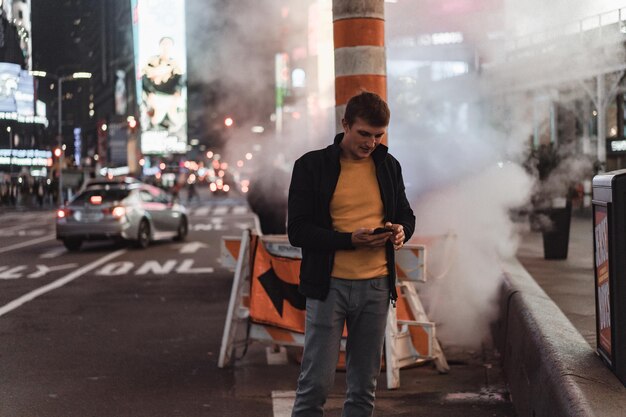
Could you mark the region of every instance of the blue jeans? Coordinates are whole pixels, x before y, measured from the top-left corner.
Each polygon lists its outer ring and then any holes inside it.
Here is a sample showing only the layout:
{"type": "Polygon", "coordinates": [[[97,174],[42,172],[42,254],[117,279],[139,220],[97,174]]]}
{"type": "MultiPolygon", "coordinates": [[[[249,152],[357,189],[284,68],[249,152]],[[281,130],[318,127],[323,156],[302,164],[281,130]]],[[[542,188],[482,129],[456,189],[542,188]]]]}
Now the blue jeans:
{"type": "Polygon", "coordinates": [[[323,408],[333,384],[343,329],[346,322],[348,332],[346,348],[346,374],[347,390],[342,417],[371,417],[373,412],[377,377],[380,373],[381,359],[389,302],[389,286],[387,276],[363,280],[352,280],[332,278],[328,296],[324,301],[307,298],[306,305],[305,342],[301,368],[292,417],[314,417],[323,416],[323,408]]]}

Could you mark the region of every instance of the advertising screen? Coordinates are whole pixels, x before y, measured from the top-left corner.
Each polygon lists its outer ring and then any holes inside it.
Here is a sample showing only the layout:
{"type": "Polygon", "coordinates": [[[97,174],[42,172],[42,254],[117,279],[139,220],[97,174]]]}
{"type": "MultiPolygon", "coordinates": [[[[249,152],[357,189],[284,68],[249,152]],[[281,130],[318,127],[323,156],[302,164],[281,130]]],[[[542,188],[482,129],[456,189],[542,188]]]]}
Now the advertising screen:
{"type": "Polygon", "coordinates": [[[143,154],[166,154],[187,152],[187,104],[185,19],[184,0],[131,0],[133,19],[133,32],[135,36],[135,55],[137,87],[141,132],[141,150],[143,154]]]}
{"type": "Polygon", "coordinates": [[[10,165],[32,167],[47,167],[52,166],[52,152],[48,150],[22,149],[0,149],[0,165],[10,165]]]}
{"type": "Polygon", "coordinates": [[[611,338],[611,322],[610,299],[609,269],[608,234],[608,225],[607,206],[594,205],[594,229],[595,267],[598,303],[597,328],[599,332],[598,337],[599,346],[606,356],[606,359],[610,360],[612,351],[611,338]]]}
{"type": "Polygon", "coordinates": [[[14,27],[19,39],[19,46],[22,52],[24,58],[25,68],[32,69],[32,49],[31,16],[31,0],[4,0],[0,2],[3,19],[7,19],[7,22],[11,22],[14,27]]]}
{"type": "Polygon", "coordinates": [[[0,63],[0,112],[5,113],[15,113],[15,120],[18,116],[29,117],[34,116],[34,85],[32,76],[26,71],[22,70],[19,65],[10,63],[0,63]]]}

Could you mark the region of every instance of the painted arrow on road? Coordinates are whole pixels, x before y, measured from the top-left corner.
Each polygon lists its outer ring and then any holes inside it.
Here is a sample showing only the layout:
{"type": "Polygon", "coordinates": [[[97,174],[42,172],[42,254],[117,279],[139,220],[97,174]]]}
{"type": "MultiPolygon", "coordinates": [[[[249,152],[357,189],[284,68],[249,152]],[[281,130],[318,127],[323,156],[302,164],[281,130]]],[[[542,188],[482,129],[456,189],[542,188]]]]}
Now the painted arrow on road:
{"type": "Polygon", "coordinates": [[[187,243],[182,246],[179,251],[182,254],[196,253],[199,249],[208,247],[208,245],[204,243],[195,241],[197,242],[193,242],[187,243]]]}

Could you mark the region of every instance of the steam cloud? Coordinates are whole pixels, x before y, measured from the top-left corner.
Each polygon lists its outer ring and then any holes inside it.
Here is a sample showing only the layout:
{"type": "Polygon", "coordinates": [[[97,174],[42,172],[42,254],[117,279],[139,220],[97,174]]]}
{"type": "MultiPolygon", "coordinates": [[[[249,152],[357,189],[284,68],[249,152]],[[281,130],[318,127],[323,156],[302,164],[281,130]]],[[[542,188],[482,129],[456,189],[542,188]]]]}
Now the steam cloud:
{"type": "MultiPolygon", "coordinates": [[[[552,78],[521,60],[503,67],[511,69],[503,75],[487,69],[451,81],[430,82],[428,75],[434,68],[413,67],[391,48],[388,58],[389,99],[392,111],[390,130],[390,148],[403,165],[407,187],[417,218],[416,239],[428,241],[427,283],[420,289],[429,317],[438,324],[438,336],[445,346],[476,347],[489,340],[489,325],[497,313],[497,295],[502,277],[502,261],[515,255],[520,240],[509,211],[528,204],[532,195],[540,192],[540,198],[564,196],[573,179],[590,178],[592,161],[578,150],[580,139],[572,132],[560,132],[563,142],[556,156],[560,163],[541,186],[522,166],[528,161],[532,134],[533,94],[551,97],[558,88],[585,94],[577,77],[623,56],[623,45],[619,43],[609,50],[599,51],[574,42],[561,42],[557,51],[545,53],[543,60],[547,66],[561,68],[562,78],[552,78]],[[499,89],[505,93],[494,94],[499,89]]],[[[621,7],[616,1],[584,2],[557,1],[546,3],[538,0],[527,2],[506,1],[502,13],[504,23],[499,30],[512,36],[551,29],[557,25],[621,7]]],[[[392,8],[402,3],[387,4],[387,27],[411,27],[411,14],[394,12],[392,8]]],[[[481,28],[490,28],[494,17],[484,13],[485,22],[471,22],[471,27],[478,28],[476,33],[464,33],[465,39],[485,39],[487,34],[479,32],[481,28]]],[[[439,14],[428,16],[429,9],[421,9],[422,21],[438,20],[445,27],[447,16],[439,14]]],[[[560,114],[565,114],[574,97],[558,97],[553,100],[561,103],[560,114]]],[[[502,57],[502,43],[494,49],[483,49],[481,53],[489,57],[502,57]]],[[[413,33],[420,33],[420,28],[412,27],[413,33]]]]}
{"type": "MultiPolygon", "coordinates": [[[[565,85],[582,95],[577,79],[588,71],[625,56],[621,42],[599,54],[594,49],[586,50],[575,42],[562,42],[557,50],[545,53],[543,60],[550,68],[562,68],[562,78],[547,79],[543,69],[518,62],[514,72],[496,73],[485,66],[482,71],[474,71],[473,64],[469,64],[470,73],[448,81],[432,82],[430,76],[436,65],[426,67],[397,55],[393,45],[394,36],[410,35],[414,38],[425,31],[420,22],[437,22],[436,27],[453,27],[466,17],[438,12],[432,15],[429,7],[416,9],[412,1],[386,3],[386,25],[388,48],[388,95],[392,116],[389,131],[389,149],[402,163],[407,190],[417,216],[417,240],[428,238],[428,282],[420,289],[430,319],[437,323],[439,337],[445,346],[477,346],[488,340],[488,325],[497,312],[496,297],[502,278],[502,260],[515,255],[519,240],[510,216],[510,210],[528,203],[537,186],[534,179],[522,166],[528,160],[533,129],[533,109],[537,104],[527,92],[552,98],[555,90],[565,85]],[[518,88],[505,92],[513,81],[518,88]]],[[[190,71],[202,75],[204,82],[238,86],[219,100],[220,107],[241,106],[241,95],[273,95],[273,55],[278,51],[274,46],[285,19],[296,19],[291,27],[307,28],[304,10],[297,11],[294,2],[289,3],[290,15],[286,17],[279,1],[262,2],[263,14],[258,3],[247,0],[248,7],[225,1],[198,2],[192,14],[198,18],[196,35],[204,51],[190,63],[190,71]],[[215,8],[233,8],[230,13],[218,13],[232,17],[218,24],[210,23],[215,16],[215,8]]],[[[507,0],[494,13],[472,14],[464,34],[466,44],[482,39],[501,38],[492,49],[475,44],[479,53],[489,59],[502,57],[505,38],[553,28],[557,25],[621,7],[617,1],[603,0],[587,2],[528,0],[523,2],[507,0]]],[[[333,108],[321,107],[321,117],[304,129],[288,123],[281,137],[255,135],[249,132],[253,121],[235,126],[224,150],[232,163],[256,144],[263,150],[255,153],[256,175],[266,193],[276,192],[275,199],[284,198],[283,191],[262,174],[262,167],[277,166],[288,174],[295,159],[305,152],[328,144],[334,134],[333,108]]],[[[574,145],[562,145],[559,157],[563,162],[548,183],[561,193],[573,177],[580,178],[589,174],[591,162],[574,145]]],[[[315,98],[318,102],[332,101],[333,88],[319,89],[315,98]]],[[[325,21],[329,19],[331,0],[318,1],[325,21]]],[[[568,97],[561,97],[562,105],[567,109],[568,97]]],[[[327,22],[324,31],[332,31],[331,22],[327,22]]],[[[324,68],[332,72],[332,62],[324,68]]],[[[331,52],[332,43],[323,46],[331,52]]],[[[208,115],[216,109],[205,109],[208,115]]]]}

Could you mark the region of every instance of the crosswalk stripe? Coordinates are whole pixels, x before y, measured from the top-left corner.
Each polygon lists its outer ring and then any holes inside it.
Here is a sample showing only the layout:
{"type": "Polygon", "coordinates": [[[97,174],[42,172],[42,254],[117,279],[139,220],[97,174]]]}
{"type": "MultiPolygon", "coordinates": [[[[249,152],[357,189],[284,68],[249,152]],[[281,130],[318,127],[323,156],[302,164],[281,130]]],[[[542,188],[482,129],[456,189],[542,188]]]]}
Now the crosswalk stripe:
{"type": "Polygon", "coordinates": [[[211,207],[209,206],[204,206],[195,210],[194,214],[197,216],[208,216],[211,207]]]}
{"type": "Polygon", "coordinates": [[[194,216],[200,217],[215,216],[225,216],[231,214],[237,216],[245,215],[251,213],[249,207],[244,205],[231,206],[227,205],[208,205],[200,207],[188,209],[190,214],[194,216]]]}
{"type": "Polygon", "coordinates": [[[228,212],[229,207],[225,206],[217,206],[213,211],[213,215],[226,215],[228,212]]]}

